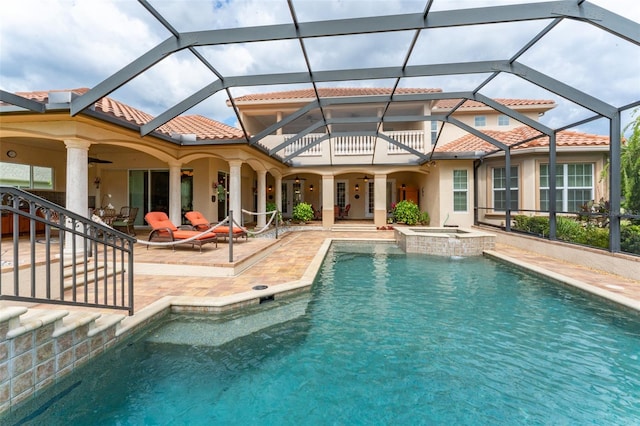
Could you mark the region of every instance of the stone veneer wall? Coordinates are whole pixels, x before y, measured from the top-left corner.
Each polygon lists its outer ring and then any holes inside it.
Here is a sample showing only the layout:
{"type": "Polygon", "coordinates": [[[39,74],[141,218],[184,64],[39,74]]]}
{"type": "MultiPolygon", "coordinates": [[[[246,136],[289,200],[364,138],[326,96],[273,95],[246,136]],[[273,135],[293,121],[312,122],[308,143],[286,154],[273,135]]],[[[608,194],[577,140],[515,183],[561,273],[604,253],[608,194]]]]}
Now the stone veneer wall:
{"type": "MultiPolygon", "coordinates": [[[[418,253],[441,256],[478,256],[482,255],[484,250],[493,250],[495,247],[495,236],[485,233],[475,233],[471,231],[464,233],[457,234],[453,237],[443,233],[423,233],[403,232],[395,228],[395,236],[396,242],[401,249],[407,253],[418,253]]],[[[454,228],[450,232],[455,232],[454,228]]]]}
{"type": "Polygon", "coordinates": [[[36,393],[60,379],[117,343],[116,328],[125,315],[104,315],[93,313],[29,309],[22,307],[10,307],[0,309],[0,414],[32,396],[36,393]]]}

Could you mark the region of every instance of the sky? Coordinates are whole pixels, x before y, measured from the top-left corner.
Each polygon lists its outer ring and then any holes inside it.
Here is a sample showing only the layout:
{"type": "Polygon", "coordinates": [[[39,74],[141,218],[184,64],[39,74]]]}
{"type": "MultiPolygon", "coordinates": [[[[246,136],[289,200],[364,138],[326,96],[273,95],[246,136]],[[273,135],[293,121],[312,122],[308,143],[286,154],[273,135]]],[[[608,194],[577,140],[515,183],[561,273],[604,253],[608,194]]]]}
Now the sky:
{"type": "MultiPolygon", "coordinates": [[[[169,32],[136,0],[22,0],[3,2],[0,18],[0,89],[13,92],[93,87],[170,36],[169,32]]],[[[617,107],[640,100],[640,48],[584,23],[565,19],[517,61],[617,107]]],[[[421,31],[407,65],[508,59],[547,25],[548,20],[421,31]]],[[[291,13],[285,0],[147,0],[179,32],[291,23],[291,13]]],[[[158,115],[216,79],[215,75],[186,50],[170,56],[108,96],[154,115],[158,115]]],[[[414,34],[406,32],[312,39],[304,42],[312,70],[397,66],[403,64],[414,34]]],[[[224,76],[306,71],[305,59],[298,41],[279,41],[198,48],[199,52],[224,76]]],[[[422,12],[427,0],[293,0],[294,12],[300,22],[422,12]]],[[[591,112],[513,75],[502,73],[479,92],[494,98],[554,99],[559,105],[540,119],[551,128],[563,127],[593,116],[591,112]]],[[[487,74],[402,79],[400,87],[440,88],[445,91],[473,90],[489,76],[487,74]]],[[[227,94],[222,90],[185,113],[201,115],[233,125],[238,124],[233,111],[227,105],[227,94]]],[[[494,5],[527,3],[521,0],[434,0],[431,12],[494,5]]],[[[637,0],[591,0],[595,4],[640,23],[640,7],[637,0]]],[[[230,93],[235,97],[250,93],[297,89],[302,86],[284,85],[232,88],[230,93]]],[[[332,83],[323,86],[391,87],[395,80],[366,80],[332,83]]],[[[599,134],[608,134],[608,120],[599,120],[574,129],[599,134]]],[[[622,117],[623,126],[632,119],[630,109],[622,117]]]]}

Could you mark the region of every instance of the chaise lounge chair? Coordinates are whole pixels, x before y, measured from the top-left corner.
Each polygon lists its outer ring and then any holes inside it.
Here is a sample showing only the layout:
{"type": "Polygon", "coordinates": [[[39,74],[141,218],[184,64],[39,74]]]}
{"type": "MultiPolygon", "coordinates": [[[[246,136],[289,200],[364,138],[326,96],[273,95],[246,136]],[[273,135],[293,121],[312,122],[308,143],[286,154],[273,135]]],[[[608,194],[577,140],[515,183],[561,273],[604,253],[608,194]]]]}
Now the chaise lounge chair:
{"type": "MultiPolygon", "coordinates": [[[[202,245],[208,243],[214,243],[217,249],[217,236],[213,233],[208,233],[200,236],[195,239],[189,239],[203,233],[200,231],[179,229],[172,223],[164,212],[153,211],[145,214],[145,219],[152,229],[149,235],[148,241],[163,242],[180,242],[182,240],[188,240],[183,242],[185,244],[198,245],[202,253],[202,245]]],[[[175,245],[171,247],[175,250],[175,245]]]]}
{"type": "MultiPolygon", "coordinates": [[[[185,218],[189,221],[193,229],[202,232],[216,225],[211,223],[198,211],[190,211],[185,214],[185,218]]],[[[212,231],[219,238],[229,238],[229,226],[219,226],[212,231]]],[[[247,238],[247,234],[241,227],[233,226],[233,236],[236,241],[241,237],[247,238]]]]}

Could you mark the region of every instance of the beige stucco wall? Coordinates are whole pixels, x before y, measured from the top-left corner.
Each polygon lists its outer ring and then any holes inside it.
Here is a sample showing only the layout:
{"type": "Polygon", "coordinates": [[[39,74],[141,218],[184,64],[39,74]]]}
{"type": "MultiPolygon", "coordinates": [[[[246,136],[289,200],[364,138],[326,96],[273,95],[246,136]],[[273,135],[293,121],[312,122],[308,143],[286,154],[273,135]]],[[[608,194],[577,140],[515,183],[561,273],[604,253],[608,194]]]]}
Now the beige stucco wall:
{"type": "MultiPolygon", "coordinates": [[[[548,154],[539,152],[523,151],[512,154],[511,161],[512,166],[519,166],[519,208],[523,211],[513,214],[521,214],[532,215],[536,213],[527,210],[540,210],[539,188],[540,174],[540,164],[548,164],[548,154]]],[[[493,206],[492,183],[492,170],[496,167],[504,167],[504,156],[485,159],[479,168],[478,173],[479,186],[480,190],[478,206],[479,206],[479,220],[497,225],[504,225],[504,213],[494,213],[490,210],[484,209],[493,206]]],[[[607,179],[602,179],[602,173],[607,157],[605,153],[601,151],[573,153],[565,150],[557,153],[557,164],[574,163],[594,163],[594,198],[597,202],[601,198],[608,199],[608,184],[607,179]]]]}

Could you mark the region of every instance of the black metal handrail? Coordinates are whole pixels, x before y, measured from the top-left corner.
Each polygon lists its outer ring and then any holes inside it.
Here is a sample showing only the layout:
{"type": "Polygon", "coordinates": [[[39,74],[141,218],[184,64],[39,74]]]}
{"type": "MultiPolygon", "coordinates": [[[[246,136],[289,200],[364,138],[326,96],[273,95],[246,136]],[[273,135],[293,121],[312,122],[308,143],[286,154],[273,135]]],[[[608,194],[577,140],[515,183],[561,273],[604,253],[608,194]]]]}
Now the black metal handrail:
{"type": "Polygon", "coordinates": [[[133,315],[133,250],[135,238],[91,219],[70,211],[52,202],[17,188],[0,186],[0,211],[1,215],[0,230],[0,261],[1,265],[0,282],[0,300],[50,304],[59,304],[121,310],[126,310],[133,315]]]}

